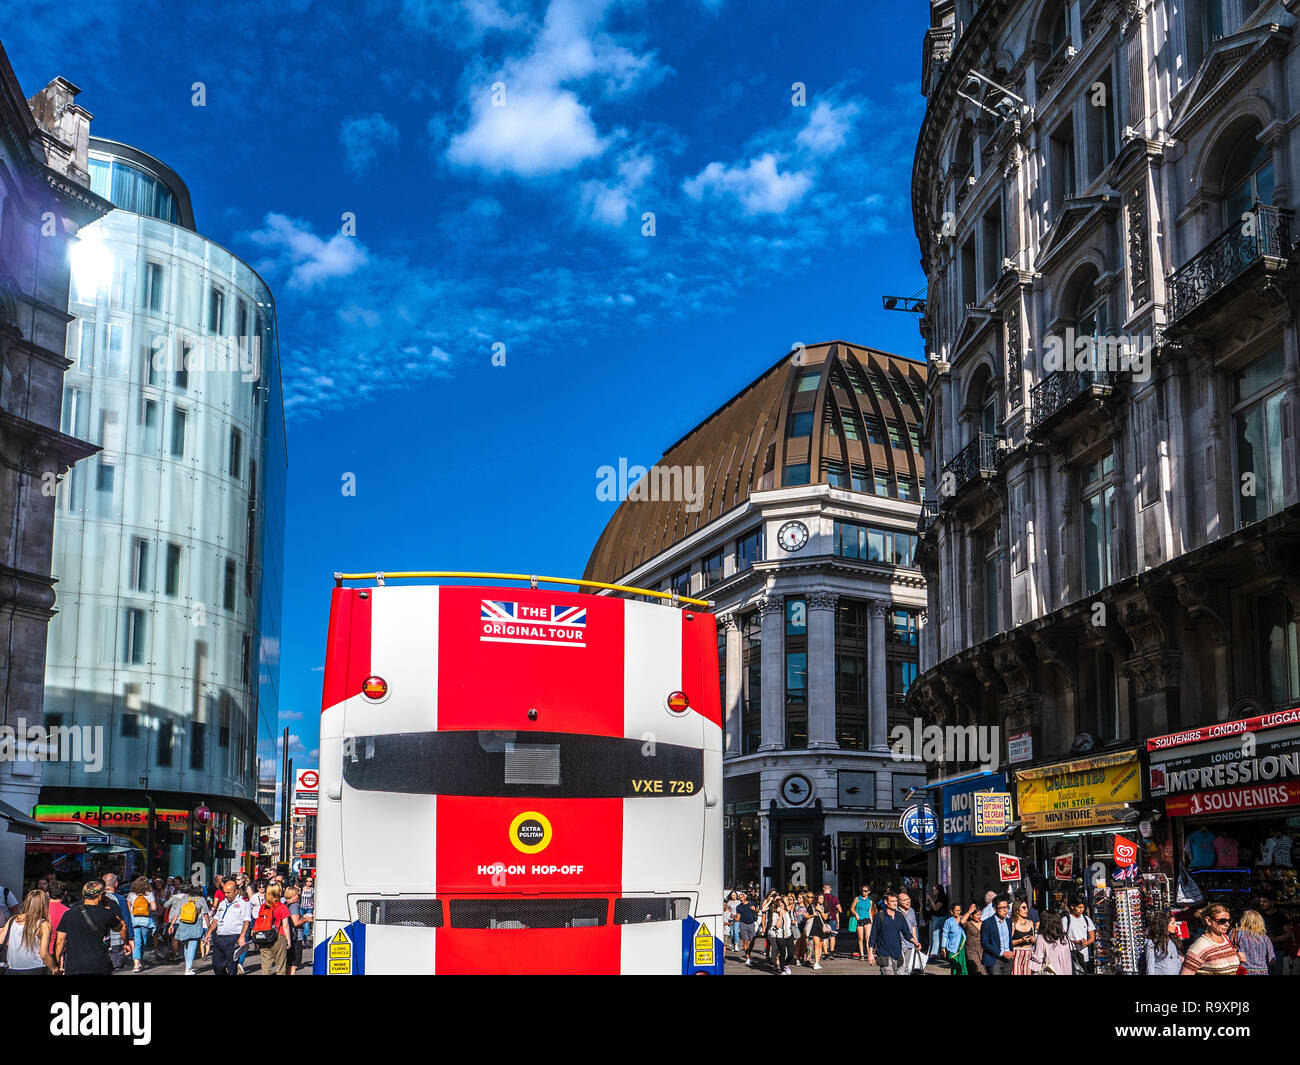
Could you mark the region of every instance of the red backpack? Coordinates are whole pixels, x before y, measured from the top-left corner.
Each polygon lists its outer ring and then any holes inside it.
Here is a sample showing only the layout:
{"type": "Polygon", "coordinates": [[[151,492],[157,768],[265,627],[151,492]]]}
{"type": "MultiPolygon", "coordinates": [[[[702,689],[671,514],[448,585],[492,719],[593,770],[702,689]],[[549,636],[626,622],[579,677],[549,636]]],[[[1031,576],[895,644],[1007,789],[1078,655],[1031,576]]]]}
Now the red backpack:
{"type": "Polygon", "coordinates": [[[259,947],[269,947],[274,944],[279,934],[275,924],[273,909],[269,905],[264,903],[251,930],[251,937],[253,944],[259,947]]]}

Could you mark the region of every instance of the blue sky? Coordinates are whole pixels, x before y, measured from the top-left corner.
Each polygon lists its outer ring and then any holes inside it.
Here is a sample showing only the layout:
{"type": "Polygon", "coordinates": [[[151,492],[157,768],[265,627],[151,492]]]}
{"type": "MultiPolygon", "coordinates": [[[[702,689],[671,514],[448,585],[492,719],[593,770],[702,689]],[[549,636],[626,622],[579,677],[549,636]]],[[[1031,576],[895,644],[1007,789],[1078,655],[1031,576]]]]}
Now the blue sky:
{"type": "Polygon", "coordinates": [[[921,358],[916,318],[881,310],[880,294],[913,294],[924,285],[908,209],[911,156],[924,102],[918,90],[924,3],[602,2],[598,0],[284,0],[196,5],[35,1],[4,27],[3,45],[28,96],[59,74],[81,87],[95,135],[128,142],[168,162],[190,186],[199,231],[253,263],[277,293],[289,452],[280,714],[300,766],[314,750],[331,572],[418,569],[509,570],[577,577],[614,505],[595,498],[599,466],[654,462],[670,444],[797,343],[842,338],[921,358]],[[356,497],[342,495],[345,474],[356,475],[356,497]],[[793,106],[793,83],[806,86],[805,106],[793,106]],[[505,367],[491,365],[496,344],[505,344],[505,367]],[[355,216],[355,237],[340,233],[347,213],[355,216]],[[642,235],[645,212],[654,212],[654,236],[642,235]],[[206,106],[194,106],[194,83],[202,82],[206,106]]]}

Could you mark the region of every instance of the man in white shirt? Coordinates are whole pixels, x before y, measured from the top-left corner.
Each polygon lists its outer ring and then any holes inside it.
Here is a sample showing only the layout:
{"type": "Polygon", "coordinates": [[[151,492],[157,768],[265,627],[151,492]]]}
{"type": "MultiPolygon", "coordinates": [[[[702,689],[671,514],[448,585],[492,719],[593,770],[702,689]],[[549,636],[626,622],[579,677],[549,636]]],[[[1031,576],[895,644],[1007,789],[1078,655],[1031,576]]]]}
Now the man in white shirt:
{"type": "Polygon", "coordinates": [[[1066,920],[1066,933],[1071,945],[1071,949],[1076,952],[1083,963],[1087,965],[1090,958],[1090,946],[1096,941],[1096,928],[1091,918],[1086,915],[1086,899],[1081,895],[1075,897],[1071,904],[1070,912],[1066,920]]]}
{"type": "Polygon", "coordinates": [[[996,892],[991,890],[986,893],[985,899],[986,904],[980,915],[981,922],[995,915],[994,899],[996,898],[996,892]]]}
{"type": "Polygon", "coordinates": [[[236,975],[235,952],[245,945],[247,935],[252,919],[251,907],[248,901],[237,894],[234,879],[227,879],[223,885],[224,898],[216,907],[209,929],[212,936],[213,971],[215,975],[236,975]]]}

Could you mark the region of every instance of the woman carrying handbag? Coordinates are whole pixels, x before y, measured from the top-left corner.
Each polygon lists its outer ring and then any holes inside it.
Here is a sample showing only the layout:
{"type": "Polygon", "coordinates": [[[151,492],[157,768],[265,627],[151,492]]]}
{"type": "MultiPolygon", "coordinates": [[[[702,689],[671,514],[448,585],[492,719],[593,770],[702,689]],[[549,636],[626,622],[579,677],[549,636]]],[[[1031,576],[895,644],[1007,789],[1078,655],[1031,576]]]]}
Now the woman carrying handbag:
{"type": "Polygon", "coordinates": [[[1029,972],[1038,975],[1075,975],[1071,946],[1061,915],[1053,910],[1043,914],[1041,921],[1041,930],[1035,938],[1035,942],[1029,961],[1029,972]]]}
{"type": "Polygon", "coordinates": [[[1020,901],[1016,904],[1013,919],[1010,944],[1013,952],[1012,975],[1030,975],[1032,971],[1030,965],[1031,957],[1034,952],[1038,936],[1034,925],[1028,914],[1028,901],[1020,901]]]}

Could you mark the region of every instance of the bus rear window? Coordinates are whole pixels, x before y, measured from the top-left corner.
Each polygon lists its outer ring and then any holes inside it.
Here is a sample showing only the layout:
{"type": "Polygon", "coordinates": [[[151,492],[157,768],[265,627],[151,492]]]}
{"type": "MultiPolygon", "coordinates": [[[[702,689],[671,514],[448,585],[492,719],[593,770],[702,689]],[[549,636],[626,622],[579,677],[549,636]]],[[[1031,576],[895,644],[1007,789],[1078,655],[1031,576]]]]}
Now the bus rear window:
{"type": "Polygon", "coordinates": [[[462,730],[349,737],[344,754],[344,779],[354,789],[364,791],[479,797],[633,797],[664,798],[696,796],[703,789],[703,753],[702,749],[629,738],[556,733],[476,730],[462,730]]]}

